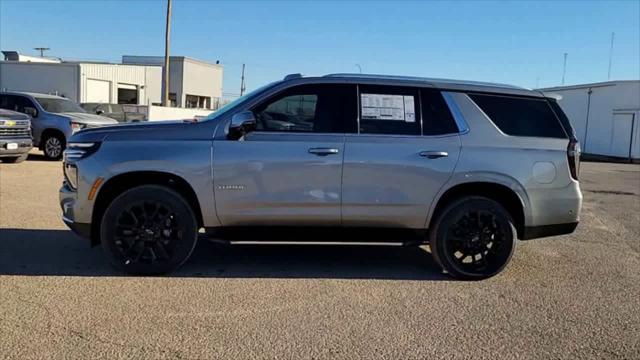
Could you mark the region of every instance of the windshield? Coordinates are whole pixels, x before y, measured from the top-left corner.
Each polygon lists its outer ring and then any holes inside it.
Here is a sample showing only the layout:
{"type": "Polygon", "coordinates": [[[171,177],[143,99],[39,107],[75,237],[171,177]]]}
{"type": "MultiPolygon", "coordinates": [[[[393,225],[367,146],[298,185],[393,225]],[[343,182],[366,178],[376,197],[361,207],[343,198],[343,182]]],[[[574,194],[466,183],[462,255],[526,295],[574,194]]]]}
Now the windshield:
{"type": "Polygon", "coordinates": [[[72,112],[77,113],[85,113],[86,111],[73,101],[65,99],[49,98],[36,98],[39,104],[43,107],[45,111],[52,113],[68,113],[72,112]]]}
{"type": "Polygon", "coordinates": [[[275,83],[270,83],[254,90],[226,104],[212,113],[207,116],[203,121],[211,120],[216,119],[243,102],[251,98],[276,84],[277,82],[273,82],[275,83]]]}

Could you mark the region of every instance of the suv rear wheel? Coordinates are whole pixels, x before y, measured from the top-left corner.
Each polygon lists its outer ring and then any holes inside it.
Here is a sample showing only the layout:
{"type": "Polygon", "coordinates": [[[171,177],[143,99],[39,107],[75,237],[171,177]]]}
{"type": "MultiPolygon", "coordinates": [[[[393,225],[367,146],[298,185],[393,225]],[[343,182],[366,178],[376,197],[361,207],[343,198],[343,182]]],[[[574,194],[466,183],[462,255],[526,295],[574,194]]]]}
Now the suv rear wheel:
{"type": "Polygon", "coordinates": [[[516,238],[516,231],[513,219],[503,206],[493,200],[478,196],[469,196],[454,201],[450,204],[439,214],[429,232],[430,247],[435,260],[442,268],[455,278],[475,280],[487,278],[500,273],[509,262],[514,250],[516,238]]]}
{"type": "Polygon", "coordinates": [[[197,239],[197,221],[192,209],[180,194],[164,186],[152,185],[146,185],[133,188],[121,194],[108,206],[101,223],[101,244],[116,269],[132,274],[153,275],[167,273],[180,267],[188,258],[194,250],[197,239]]]}
{"type": "Polygon", "coordinates": [[[62,157],[65,146],[65,141],[64,137],[58,134],[51,134],[44,137],[42,144],[42,148],[44,152],[45,157],[49,160],[58,160],[62,157]]]}

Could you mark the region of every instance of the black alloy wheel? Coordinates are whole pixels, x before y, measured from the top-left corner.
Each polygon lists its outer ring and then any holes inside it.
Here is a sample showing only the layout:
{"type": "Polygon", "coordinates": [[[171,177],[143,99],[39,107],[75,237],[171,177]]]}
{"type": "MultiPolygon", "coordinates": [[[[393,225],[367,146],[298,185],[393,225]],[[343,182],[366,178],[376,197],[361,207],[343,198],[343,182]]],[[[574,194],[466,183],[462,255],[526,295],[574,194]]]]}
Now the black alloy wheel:
{"type": "Polygon", "coordinates": [[[430,232],[430,243],[432,252],[435,259],[452,277],[464,279],[482,279],[490,277],[502,271],[511,258],[515,245],[516,233],[511,216],[501,205],[491,199],[480,197],[467,197],[451,203],[439,216],[430,232]]]}
{"type": "Polygon", "coordinates": [[[101,242],[111,261],[117,268],[131,274],[161,274],[174,270],[185,262],[192,252],[195,246],[197,238],[197,224],[193,211],[181,195],[166,187],[154,185],[146,185],[131,189],[118,196],[107,209],[103,218],[101,229],[101,242]]]}

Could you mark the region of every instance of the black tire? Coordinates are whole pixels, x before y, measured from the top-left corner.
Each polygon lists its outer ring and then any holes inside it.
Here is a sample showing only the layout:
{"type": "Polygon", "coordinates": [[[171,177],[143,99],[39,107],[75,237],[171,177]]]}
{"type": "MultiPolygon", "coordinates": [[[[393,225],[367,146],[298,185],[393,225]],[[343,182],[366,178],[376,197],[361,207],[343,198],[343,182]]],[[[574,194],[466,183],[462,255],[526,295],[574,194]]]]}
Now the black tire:
{"type": "Polygon", "coordinates": [[[66,141],[64,137],[60,134],[54,134],[45,135],[41,141],[42,149],[44,153],[45,159],[54,161],[61,159],[66,146],[66,141]]]}
{"type": "Polygon", "coordinates": [[[167,187],[156,185],[143,185],[129,190],[116,197],[108,207],[101,222],[101,245],[114,267],[129,274],[156,275],[171,272],[185,263],[193,251],[197,242],[198,226],[193,210],[181,195],[167,187]]]}
{"type": "Polygon", "coordinates": [[[454,201],[447,206],[438,214],[429,231],[430,248],[435,261],[454,278],[469,280],[478,280],[491,277],[502,271],[511,259],[515,246],[517,234],[512,217],[505,208],[498,203],[488,198],[477,196],[469,196],[454,201]]]}
{"type": "Polygon", "coordinates": [[[5,163],[20,163],[27,159],[28,155],[29,154],[24,154],[19,156],[13,157],[8,157],[0,158],[1,161],[5,163]]]}

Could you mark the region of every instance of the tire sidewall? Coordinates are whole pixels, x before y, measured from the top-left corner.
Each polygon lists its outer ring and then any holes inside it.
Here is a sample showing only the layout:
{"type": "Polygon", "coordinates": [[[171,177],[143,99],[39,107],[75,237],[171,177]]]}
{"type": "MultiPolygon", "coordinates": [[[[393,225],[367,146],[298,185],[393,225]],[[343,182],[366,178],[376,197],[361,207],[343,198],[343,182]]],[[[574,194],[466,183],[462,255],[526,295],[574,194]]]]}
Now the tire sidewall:
{"type": "Polygon", "coordinates": [[[101,245],[111,262],[116,268],[129,274],[148,275],[157,275],[169,272],[178,268],[186,262],[193,251],[197,242],[198,228],[196,218],[191,208],[181,195],[167,187],[156,185],[143,185],[128,190],[116,197],[108,207],[105,212],[101,222],[100,232],[101,238],[101,245]],[[115,245],[115,226],[117,218],[122,210],[132,203],[147,200],[160,201],[169,206],[179,219],[182,236],[170,261],[163,263],[150,264],[132,263],[126,264],[126,258],[115,245]]]}
{"type": "Polygon", "coordinates": [[[454,201],[445,208],[438,216],[429,232],[430,248],[435,261],[454,278],[470,280],[480,280],[494,276],[501,272],[509,263],[514,251],[517,239],[517,234],[513,219],[506,209],[494,200],[485,197],[477,196],[469,196],[454,201]],[[447,233],[450,225],[450,219],[455,218],[459,212],[478,207],[488,210],[496,216],[500,217],[502,221],[506,221],[508,229],[505,233],[506,238],[503,245],[508,247],[508,253],[502,264],[501,264],[494,270],[490,272],[480,274],[467,272],[462,269],[454,262],[446,252],[447,233]]]}

